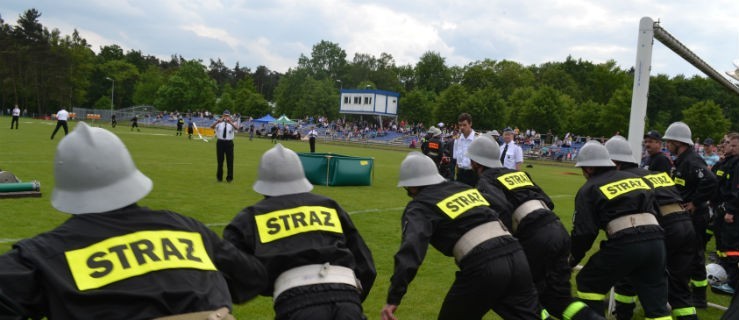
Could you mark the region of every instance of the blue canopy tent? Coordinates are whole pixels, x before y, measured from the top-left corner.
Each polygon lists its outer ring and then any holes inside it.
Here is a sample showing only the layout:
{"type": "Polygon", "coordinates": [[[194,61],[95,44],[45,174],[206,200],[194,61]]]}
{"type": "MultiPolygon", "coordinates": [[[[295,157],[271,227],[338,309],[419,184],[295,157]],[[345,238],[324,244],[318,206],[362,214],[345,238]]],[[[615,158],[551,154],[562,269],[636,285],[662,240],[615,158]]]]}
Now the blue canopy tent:
{"type": "Polygon", "coordinates": [[[276,121],[276,119],[269,114],[267,114],[267,115],[263,117],[258,119],[254,119],[253,122],[258,123],[272,123],[276,121]]]}

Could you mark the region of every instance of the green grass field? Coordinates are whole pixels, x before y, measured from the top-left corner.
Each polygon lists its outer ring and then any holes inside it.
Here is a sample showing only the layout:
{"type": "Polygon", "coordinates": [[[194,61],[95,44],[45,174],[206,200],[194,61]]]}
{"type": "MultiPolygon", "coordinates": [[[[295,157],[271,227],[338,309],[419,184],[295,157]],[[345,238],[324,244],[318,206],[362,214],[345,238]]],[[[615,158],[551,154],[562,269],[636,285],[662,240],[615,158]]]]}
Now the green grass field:
{"type": "MultiPolygon", "coordinates": [[[[257,166],[262,153],[273,146],[269,140],[257,139],[250,141],[243,135],[235,140],[235,178],[232,184],[217,183],[215,177],[215,143],[175,136],[175,129],[142,128],[140,132],[132,132],[124,123],[113,130],[106,122],[102,126],[118,134],[130,151],[138,168],[155,182],[153,191],[138,204],[156,209],[168,209],[196,218],[209,225],[220,235],[223,228],[241,209],[258,201],[262,197],[250,189],[256,178],[257,166]]],[[[393,150],[372,148],[361,145],[325,144],[319,139],[316,152],[329,152],[348,155],[374,157],[375,161],[373,184],[367,187],[332,187],[316,186],[313,192],[334,198],[348,211],[373,253],[378,273],[376,283],[364,304],[365,312],[370,319],[378,319],[384,301],[393,267],[393,256],[400,242],[400,218],[403,208],[409,199],[404,190],[396,187],[400,162],[409,150],[393,150]]],[[[15,239],[27,238],[53,228],[69,217],[51,207],[50,198],[54,183],[53,160],[56,146],[65,134],[59,132],[53,142],[49,138],[56,122],[21,118],[20,130],[9,130],[10,117],[0,117],[0,169],[12,172],[23,181],[40,180],[43,197],[37,198],[0,199],[0,253],[8,251],[15,239]]],[[[456,270],[454,261],[431,249],[426,259],[397,313],[401,319],[434,319],[456,270]]],[[[571,229],[574,195],[585,180],[571,164],[537,162],[530,162],[534,167],[525,169],[556,203],[556,211],[567,228],[571,229]]],[[[273,319],[271,298],[261,297],[234,308],[238,319],[273,319]]],[[[308,152],[308,142],[287,141],[283,145],[297,152],[308,152]]],[[[699,311],[700,319],[718,319],[723,312],[711,308],[699,311]]],[[[709,301],[725,306],[729,304],[729,298],[709,293],[709,301]]],[[[500,319],[491,313],[484,319],[500,319]]],[[[597,250],[597,242],[592,250],[597,250]]]]}

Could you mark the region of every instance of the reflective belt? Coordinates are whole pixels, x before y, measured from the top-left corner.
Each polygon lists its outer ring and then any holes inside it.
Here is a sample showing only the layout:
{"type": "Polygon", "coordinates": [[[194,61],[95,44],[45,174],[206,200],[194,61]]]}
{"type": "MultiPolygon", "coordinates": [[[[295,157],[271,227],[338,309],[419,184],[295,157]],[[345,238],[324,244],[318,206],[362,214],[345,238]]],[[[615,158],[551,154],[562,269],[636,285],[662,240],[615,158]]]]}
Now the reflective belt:
{"type": "Polygon", "coordinates": [[[197,312],[175,315],[156,318],[152,320],[236,320],[230,313],[229,309],[227,307],[223,307],[219,309],[214,311],[209,311],[197,312]]]}
{"type": "Polygon", "coordinates": [[[516,232],[518,225],[527,215],[536,210],[541,209],[549,209],[544,202],[540,200],[530,200],[525,202],[519,206],[515,209],[512,215],[512,226],[513,232],[516,232]]]}
{"type": "Polygon", "coordinates": [[[281,293],[287,290],[295,287],[325,283],[338,283],[347,284],[355,287],[359,287],[353,270],[348,267],[326,264],[316,264],[306,265],[290,269],[280,274],[274,284],[273,298],[275,301],[281,293]]]}
{"type": "Polygon", "coordinates": [[[692,315],[696,315],[697,313],[696,308],[694,307],[687,307],[683,308],[672,309],[672,314],[676,317],[680,317],[692,315]]]}
{"type": "Polygon", "coordinates": [[[674,203],[665,205],[659,207],[660,212],[662,216],[666,216],[673,213],[684,212],[685,210],[677,203],[674,203]]]}
{"type": "Polygon", "coordinates": [[[500,221],[492,221],[477,226],[474,228],[466,232],[455,244],[453,250],[453,254],[457,263],[473,249],[478,245],[490,239],[510,234],[503,226],[500,221]]]}
{"type": "Polygon", "coordinates": [[[590,293],[577,291],[577,297],[583,300],[599,301],[603,301],[605,299],[606,295],[607,294],[594,293],[590,293]]]}
{"type": "Polygon", "coordinates": [[[619,217],[611,221],[607,224],[606,231],[608,236],[612,236],[616,233],[625,229],[639,226],[652,225],[659,225],[655,216],[649,213],[638,213],[619,217]]]}

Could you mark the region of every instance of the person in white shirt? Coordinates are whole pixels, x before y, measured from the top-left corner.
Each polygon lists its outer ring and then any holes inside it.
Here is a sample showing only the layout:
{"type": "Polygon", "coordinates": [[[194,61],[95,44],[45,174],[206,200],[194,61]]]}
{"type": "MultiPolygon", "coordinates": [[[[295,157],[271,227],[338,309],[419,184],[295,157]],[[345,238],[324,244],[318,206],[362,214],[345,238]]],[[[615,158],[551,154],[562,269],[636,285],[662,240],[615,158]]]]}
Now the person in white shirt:
{"type": "Polygon", "coordinates": [[[476,173],[472,169],[471,162],[466,153],[468,147],[475,138],[476,134],[472,127],[472,121],[471,116],[467,113],[463,113],[458,116],[458,125],[460,132],[459,137],[454,141],[453,152],[453,157],[456,161],[456,180],[474,187],[476,186],[478,178],[476,173]]]}
{"type": "Polygon", "coordinates": [[[501,162],[504,167],[515,170],[520,170],[523,162],[523,153],[522,148],[515,143],[514,138],[514,131],[509,127],[505,129],[503,134],[504,142],[501,146],[501,162]]]}
{"type": "Polygon", "coordinates": [[[14,107],[14,108],[12,111],[12,117],[10,129],[13,129],[14,124],[15,125],[15,129],[18,130],[18,126],[20,113],[21,111],[18,106],[17,103],[14,107]]]}
{"type": "Polygon", "coordinates": [[[228,110],[224,110],[221,118],[211,125],[211,128],[214,129],[215,135],[217,139],[216,152],[217,150],[217,181],[219,182],[223,181],[223,163],[225,157],[227,168],[226,182],[230,183],[233,179],[234,147],[233,141],[235,133],[238,129],[238,124],[231,119],[230,113],[228,110]]]}
{"type": "Polygon", "coordinates": [[[55,135],[61,126],[64,130],[65,136],[67,135],[68,131],[68,126],[67,122],[69,115],[68,111],[66,111],[63,107],[56,113],[57,122],[56,126],[51,136],[51,140],[53,140],[55,135]]]}
{"type": "Polygon", "coordinates": [[[308,133],[310,149],[310,152],[313,153],[315,152],[315,148],[316,138],[318,134],[317,130],[315,130],[315,126],[311,126],[311,130],[308,133]]]}

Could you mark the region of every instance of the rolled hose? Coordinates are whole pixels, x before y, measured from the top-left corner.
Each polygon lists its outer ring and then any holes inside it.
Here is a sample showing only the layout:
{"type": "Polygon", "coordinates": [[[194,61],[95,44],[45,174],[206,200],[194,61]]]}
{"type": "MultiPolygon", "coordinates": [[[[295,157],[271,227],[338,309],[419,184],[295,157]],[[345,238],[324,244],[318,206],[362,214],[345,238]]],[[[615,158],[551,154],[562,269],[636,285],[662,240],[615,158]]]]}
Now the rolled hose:
{"type": "Polygon", "coordinates": [[[37,181],[30,182],[8,183],[0,183],[0,193],[5,192],[17,192],[36,191],[40,191],[40,183],[37,181]]]}

